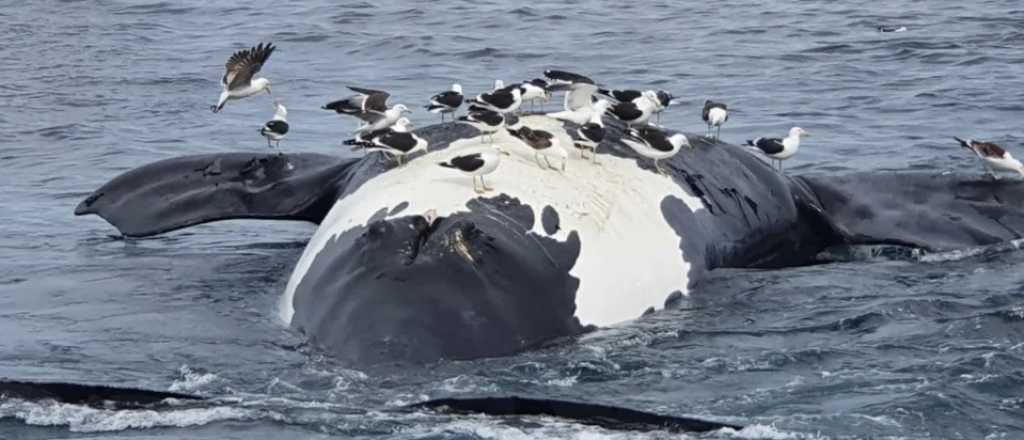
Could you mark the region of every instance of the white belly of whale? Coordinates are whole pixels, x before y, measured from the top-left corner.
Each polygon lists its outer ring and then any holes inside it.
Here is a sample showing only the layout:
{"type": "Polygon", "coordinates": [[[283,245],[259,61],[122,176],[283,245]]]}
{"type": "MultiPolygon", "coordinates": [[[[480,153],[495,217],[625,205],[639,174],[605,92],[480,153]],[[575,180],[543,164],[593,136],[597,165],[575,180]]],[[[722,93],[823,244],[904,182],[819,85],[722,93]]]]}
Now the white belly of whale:
{"type": "MultiPolygon", "coordinates": [[[[469,150],[491,147],[474,138],[455,142],[449,148],[417,157],[404,167],[393,169],[366,182],[355,191],[337,201],[307,245],[290,278],[279,308],[280,318],[289,325],[294,314],[293,298],[295,290],[324,246],[336,236],[356,227],[365,227],[372,216],[383,208],[389,209],[406,202],[409,206],[394,216],[421,215],[433,209],[439,217],[468,211],[467,202],[478,197],[493,197],[503,193],[518,199],[535,210],[533,233],[546,236],[541,219],[541,211],[549,205],[559,214],[560,228],[551,237],[564,242],[571,231],[577,231],[581,244],[580,255],[569,273],[581,281],[576,296],[576,315],[583,324],[607,325],[636,318],[648,308],[660,306],[668,294],[677,290],[686,294],[690,267],[681,250],[679,235],[662,213],[661,204],[665,197],[676,196],[692,211],[704,209],[700,200],[670,178],[639,168],[635,160],[603,155],[597,164],[572,156],[564,173],[540,168],[534,160],[534,150],[501,130],[494,140],[512,155],[504,158],[498,169],[487,176],[487,184],[496,190],[481,196],[474,192],[471,179],[436,164],[469,150]]],[[[559,121],[543,116],[528,116],[521,119],[525,125],[555,133],[564,145],[572,145],[571,140],[559,121]]]]}

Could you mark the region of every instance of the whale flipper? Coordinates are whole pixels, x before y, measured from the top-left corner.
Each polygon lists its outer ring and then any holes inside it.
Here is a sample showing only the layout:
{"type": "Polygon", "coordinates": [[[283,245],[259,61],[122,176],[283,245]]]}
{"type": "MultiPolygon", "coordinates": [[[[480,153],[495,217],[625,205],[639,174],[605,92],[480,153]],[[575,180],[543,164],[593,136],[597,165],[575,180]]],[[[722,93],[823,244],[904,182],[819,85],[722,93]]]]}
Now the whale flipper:
{"type": "Polygon", "coordinates": [[[929,251],[941,251],[993,244],[1021,238],[1024,234],[1024,180],[993,181],[961,175],[902,172],[872,172],[833,176],[794,177],[794,182],[810,191],[819,207],[848,244],[891,244],[923,249],[929,251]]]}
{"type": "Polygon", "coordinates": [[[690,418],[662,415],[619,407],[577,402],[547,399],[513,397],[452,398],[439,399],[410,405],[411,408],[442,409],[457,413],[481,413],[494,416],[527,415],[559,417],[584,424],[600,426],[607,429],[637,431],[667,430],[671,432],[707,432],[725,428],[740,430],[741,426],[690,418]]]}
{"type": "Polygon", "coordinates": [[[227,219],[268,219],[301,220],[319,224],[336,199],[338,189],[355,160],[317,154],[281,154],[226,153],[186,156],[164,160],[131,170],[115,178],[95,191],[75,208],[75,215],[96,214],[108,221],[125,236],[136,237],[150,236],[198,224],[227,219]]]}
{"type": "Polygon", "coordinates": [[[63,403],[107,408],[112,407],[119,409],[135,409],[157,404],[167,399],[192,400],[202,400],[202,398],[190,395],[178,393],[98,385],[88,385],[59,382],[36,382],[5,380],[0,380],[0,396],[10,399],[20,399],[33,401],[44,400],[51,400],[63,403]]]}

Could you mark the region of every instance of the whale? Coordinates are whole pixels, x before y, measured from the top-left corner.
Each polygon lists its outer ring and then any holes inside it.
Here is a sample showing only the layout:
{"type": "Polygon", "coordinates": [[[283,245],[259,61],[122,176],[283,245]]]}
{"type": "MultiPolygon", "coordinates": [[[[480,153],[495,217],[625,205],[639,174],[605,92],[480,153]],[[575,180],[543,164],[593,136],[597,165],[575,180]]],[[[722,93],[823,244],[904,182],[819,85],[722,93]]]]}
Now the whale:
{"type": "MultiPolygon", "coordinates": [[[[251,152],[205,154],[166,159],[127,171],[99,187],[75,208],[75,215],[99,215],[126,237],[147,237],[215,221],[234,219],[294,220],[317,224],[280,297],[277,318],[335,357],[353,365],[399,362],[419,363],[511,355],[632,319],[674,304],[697,288],[710,271],[721,268],[777,268],[826,263],[839,247],[890,245],[930,252],[1000,243],[1020,238],[1024,232],[1024,183],[949,172],[877,171],[792,176],[773,170],[763,158],[745,147],[686,133],[690,146],[662,163],[663,173],[621,141],[625,127],[610,120],[594,164],[572,151],[565,171],[539,167],[530,148],[503,130],[485,138],[474,127],[458,122],[429,125],[414,131],[429,142],[429,150],[399,167],[380,154],[350,157],[313,153],[268,154],[251,152]],[[469,177],[437,165],[455,155],[496,145],[509,154],[486,180],[493,191],[476,193],[469,177]]],[[[572,146],[576,125],[538,114],[525,114],[513,123],[552,133],[563,145],[572,146]]]]}

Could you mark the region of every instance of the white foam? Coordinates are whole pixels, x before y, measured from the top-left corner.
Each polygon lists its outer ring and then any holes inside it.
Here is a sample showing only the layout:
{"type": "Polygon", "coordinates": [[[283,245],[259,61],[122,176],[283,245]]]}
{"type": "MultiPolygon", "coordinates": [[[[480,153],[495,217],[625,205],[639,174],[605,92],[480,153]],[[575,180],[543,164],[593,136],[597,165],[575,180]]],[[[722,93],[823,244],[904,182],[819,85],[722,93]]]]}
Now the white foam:
{"type": "Polygon", "coordinates": [[[182,379],[173,381],[168,390],[172,392],[193,393],[220,379],[216,374],[210,373],[203,373],[192,370],[188,365],[184,365],[179,368],[182,379]]]}
{"type": "Polygon", "coordinates": [[[184,427],[204,425],[214,422],[228,420],[252,420],[261,418],[284,419],[281,415],[263,410],[252,410],[228,407],[196,408],[157,410],[113,410],[92,408],[87,406],[58,403],[51,401],[33,402],[16,399],[9,399],[0,403],[0,418],[12,417],[22,420],[27,424],[41,426],[67,426],[72,432],[103,432],[162,427],[184,427]]]}
{"type": "MultiPolygon", "coordinates": [[[[495,135],[495,142],[513,155],[504,159],[497,171],[487,177],[487,184],[495,188],[486,198],[504,193],[533,208],[535,216],[534,233],[544,236],[540,212],[549,204],[558,212],[561,229],[551,237],[564,243],[570,231],[577,231],[581,242],[581,254],[569,273],[580,280],[576,298],[576,315],[586,324],[606,325],[639,317],[648,307],[660,307],[667,295],[676,290],[687,293],[689,264],[683,257],[679,244],[680,238],[661,212],[661,201],[669,195],[682,200],[692,212],[703,208],[702,202],[670,178],[640,169],[634,160],[601,154],[596,165],[572,155],[565,172],[541,169],[534,161],[533,149],[503,132],[495,135]]],[[[468,211],[467,202],[480,196],[473,191],[471,179],[436,164],[469,149],[490,148],[474,139],[456,141],[447,149],[429,153],[412,161],[404,167],[391,170],[365,183],[353,193],[337,201],[308,244],[289,281],[279,307],[280,318],[289,325],[294,314],[293,299],[295,290],[326,243],[347,230],[366,226],[369,219],[382,208],[391,208],[405,202],[410,205],[395,216],[417,215],[434,209],[439,217],[468,211]]],[[[560,138],[563,145],[572,145],[571,140],[559,121],[543,116],[525,116],[520,120],[532,128],[550,131],[560,138]]]]}

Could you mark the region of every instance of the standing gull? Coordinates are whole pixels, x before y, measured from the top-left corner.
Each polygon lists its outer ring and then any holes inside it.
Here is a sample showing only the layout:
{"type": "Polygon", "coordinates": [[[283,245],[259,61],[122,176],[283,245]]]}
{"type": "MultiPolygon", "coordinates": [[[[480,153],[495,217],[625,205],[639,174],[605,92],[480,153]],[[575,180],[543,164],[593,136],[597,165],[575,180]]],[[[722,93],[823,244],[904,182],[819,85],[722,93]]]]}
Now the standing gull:
{"type": "Polygon", "coordinates": [[[447,113],[454,113],[462,104],[464,98],[461,85],[457,83],[452,85],[451,90],[445,91],[435,95],[430,98],[430,104],[425,107],[430,113],[441,113],[441,122],[444,123],[444,115],[447,113]]]}
{"type": "Polygon", "coordinates": [[[289,125],[286,120],[287,116],[287,109],[279,102],[275,102],[275,113],[272,119],[265,124],[260,130],[260,134],[266,138],[268,143],[268,148],[271,147],[271,142],[274,141],[278,149],[280,141],[285,137],[289,130],[289,125]]]}
{"type": "Polygon", "coordinates": [[[446,162],[438,163],[443,167],[457,169],[462,172],[473,177],[474,192],[481,193],[494,189],[487,187],[483,176],[491,173],[495,171],[501,162],[501,155],[508,155],[510,154],[499,148],[495,148],[479,152],[461,155],[453,157],[446,162]],[[477,177],[479,177],[481,186],[479,189],[477,186],[477,177]]]}
{"type": "Polygon", "coordinates": [[[718,141],[721,127],[728,119],[727,104],[715,102],[711,100],[706,100],[702,113],[702,118],[706,125],[706,137],[711,138],[713,129],[717,129],[713,138],[718,141]]]}
{"type": "Polygon", "coordinates": [[[395,158],[399,166],[403,165],[403,159],[412,154],[419,151],[426,152],[428,148],[428,142],[424,139],[411,132],[412,126],[408,119],[403,117],[398,120],[392,128],[378,131],[368,138],[366,144],[366,151],[370,152],[375,151],[379,151],[389,155],[395,158]]]}
{"type": "Polygon", "coordinates": [[[535,153],[535,159],[538,165],[543,169],[547,164],[547,168],[555,169],[548,160],[548,156],[556,156],[562,160],[561,166],[561,170],[565,172],[568,153],[561,145],[558,139],[552,133],[541,130],[535,130],[523,125],[519,130],[511,129],[508,130],[511,135],[519,139],[533,149],[535,153]],[[542,164],[540,160],[543,156],[545,164],[542,164]]]}
{"type": "Polygon", "coordinates": [[[276,48],[270,43],[265,44],[261,43],[256,46],[238,51],[231,55],[225,65],[225,73],[222,78],[223,90],[216,105],[210,107],[214,114],[222,110],[227,101],[251,96],[264,91],[269,94],[271,93],[270,81],[264,77],[252,78],[257,74],[276,48]]]}
{"type": "Polygon", "coordinates": [[[505,122],[505,118],[502,114],[488,110],[479,110],[470,112],[465,116],[459,118],[460,121],[466,122],[478,129],[481,133],[481,138],[486,135],[493,144],[493,134],[499,131],[503,126],[505,122]]]}
{"type": "Polygon", "coordinates": [[[655,91],[649,90],[643,92],[640,97],[628,102],[620,102],[611,106],[606,112],[625,123],[630,127],[634,125],[645,125],[658,108],[658,97],[655,91]]]}
{"type": "Polygon", "coordinates": [[[531,105],[532,110],[538,100],[545,104],[550,99],[550,95],[548,91],[548,83],[546,80],[539,78],[534,79],[523,83],[519,85],[522,91],[522,99],[524,102],[529,101],[531,105]]]}
{"type": "Polygon", "coordinates": [[[954,137],[962,146],[974,152],[983,163],[987,169],[990,176],[994,179],[998,179],[992,168],[1000,170],[1017,172],[1024,176],[1024,165],[1003,148],[995,143],[979,141],[971,139],[966,140],[956,137],[954,137]]]}
{"type": "Polygon", "coordinates": [[[602,113],[598,112],[592,116],[591,120],[578,128],[576,132],[578,139],[575,143],[575,147],[580,149],[581,158],[585,158],[584,152],[589,151],[591,155],[592,162],[597,163],[596,151],[597,147],[602,141],[605,135],[605,130],[602,118],[602,113]]]}
{"type": "Polygon", "coordinates": [[[630,128],[622,139],[622,142],[628,145],[637,153],[654,161],[654,166],[658,173],[666,174],[660,165],[660,161],[672,157],[679,152],[682,146],[690,146],[689,141],[683,133],[677,133],[670,136],[665,132],[657,128],[651,127],[643,127],[641,128],[630,128]]]}
{"type": "Polygon", "coordinates": [[[404,114],[411,111],[402,103],[388,109],[387,102],[390,96],[387,92],[358,87],[350,86],[348,88],[357,94],[355,95],[328,103],[321,108],[335,111],[336,113],[354,116],[364,121],[364,124],[356,129],[355,133],[367,133],[390,127],[404,114]]]}
{"type": "Polygon", "coordinates": [[[783,139],[759,137],[753,140],[748,140],[746,145],[755,147],[759,149],[770,158],[778,162],[780,173],[782,170],[782,161],[791,157],[799,151],[801,136],[810,136],[808,133],[799,127],[791,128],[787,137],[783,139]]]}
{"type": "Polygon", "coordinates": [[[522,103],[522,89],[517,85],[500,89],[487,93],[483,93],[474,98],[472,103],[478,106],[503,114],[513,113],[519,108],[522,103]]]}

